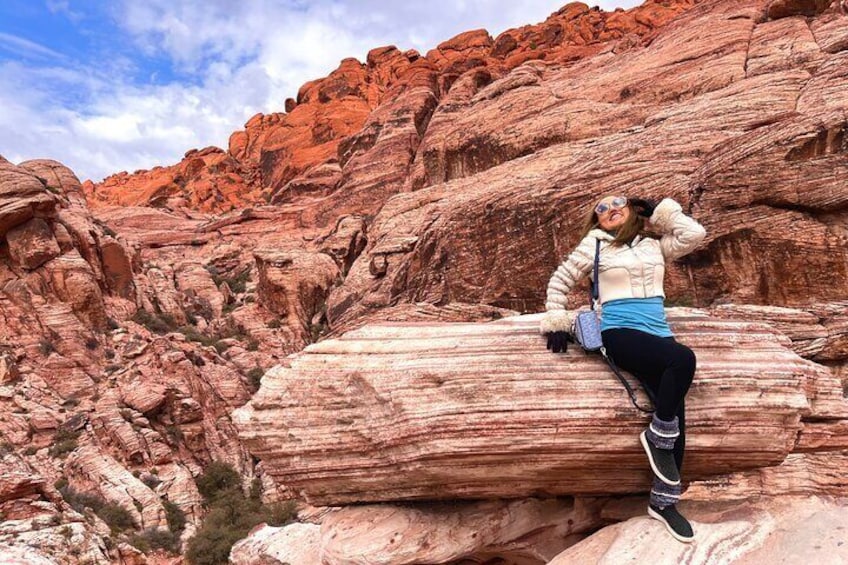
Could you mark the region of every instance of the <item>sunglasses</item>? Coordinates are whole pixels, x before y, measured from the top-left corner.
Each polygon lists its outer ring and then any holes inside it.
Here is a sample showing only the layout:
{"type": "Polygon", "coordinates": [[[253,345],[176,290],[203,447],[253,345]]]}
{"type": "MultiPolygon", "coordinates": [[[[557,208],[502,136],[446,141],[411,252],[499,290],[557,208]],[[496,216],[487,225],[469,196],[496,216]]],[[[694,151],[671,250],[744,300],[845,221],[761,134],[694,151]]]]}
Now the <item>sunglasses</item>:
{"type": "Polygon", "coordinates": [[[597,205],[594,210],[597,215],[601,215],[607,212],[612,209],[620,209],[624,207],[627,203],[627,198],[619,196],[612,199],[611,203],[602,202],[597,205]]]}

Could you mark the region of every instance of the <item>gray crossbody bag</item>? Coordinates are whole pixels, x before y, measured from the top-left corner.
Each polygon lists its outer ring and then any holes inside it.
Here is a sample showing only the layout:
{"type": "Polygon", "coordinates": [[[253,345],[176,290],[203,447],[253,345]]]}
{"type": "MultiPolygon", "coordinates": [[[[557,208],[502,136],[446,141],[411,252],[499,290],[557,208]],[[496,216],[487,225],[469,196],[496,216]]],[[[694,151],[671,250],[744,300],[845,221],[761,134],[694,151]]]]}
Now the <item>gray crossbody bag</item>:
{"type": "MultiPolygon", "coordinates": [[[[599,317],[595,311],[595,304],[599,296],[599,262],[600,240],[596,239],[592,286],[590,290],[590,310],[577,315],[574,322],[573,333],[576,340],[586,352],[600,351],[604,359],[626,389],[634,406],[639,410],[645,412],[653,412],[653,409],[649,409],[639,406],[634,391],[613,361],[608,355],[602,341],[599,317]]],[[[656,400],[649,389],[642,387],[654,405],[656,405],[656,400]]]]}

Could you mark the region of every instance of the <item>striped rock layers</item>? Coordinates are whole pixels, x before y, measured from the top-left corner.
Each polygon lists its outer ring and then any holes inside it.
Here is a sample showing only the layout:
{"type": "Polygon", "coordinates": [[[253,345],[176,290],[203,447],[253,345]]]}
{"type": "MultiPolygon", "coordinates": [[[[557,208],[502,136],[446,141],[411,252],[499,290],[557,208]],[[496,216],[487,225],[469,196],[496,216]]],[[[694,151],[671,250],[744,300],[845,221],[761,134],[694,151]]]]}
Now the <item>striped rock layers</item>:
{"type": "MultiPolygon", "coordinates": [[[[550,354],[537,330],[538,314],[485,323],[369,325],[338,338],[314,344],[265,375],[259,393],[233,416],[241,438],[274,478],[314,504],[327,505],[396,500],[582,495],[644,492],[650,480],[637,438],[646,418],[632,407],[623,388],[598,355],[586,355],[575,346],[565,355],[550,354]]],[[[795,355],[787,338],[763,323],[711,318],[697,309],[670,309],[668,317],[678,340],[692,347],[698,358],[698,370],[687,400],[687,480],[780,464],[794,448],[805,418],[848,418],[839,380],[825,368],[795,355]]]]}

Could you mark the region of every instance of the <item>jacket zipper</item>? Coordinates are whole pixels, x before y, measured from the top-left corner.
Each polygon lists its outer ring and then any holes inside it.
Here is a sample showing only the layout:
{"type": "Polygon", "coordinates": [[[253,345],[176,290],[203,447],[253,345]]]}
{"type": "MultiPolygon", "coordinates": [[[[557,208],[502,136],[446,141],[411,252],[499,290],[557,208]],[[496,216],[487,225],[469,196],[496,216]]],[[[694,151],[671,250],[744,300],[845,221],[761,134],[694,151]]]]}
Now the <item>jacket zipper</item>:
{"type": "MultiPolygon", "coordinates": [[[[647,298],[647,292],[645,282],[645,275],[644,262],[639,262],[641,271],[641,278],[643,289],[643,294],[642,298],[647,298]]],[[[635,258],[638,259],[638,256],[633,246],[628,243],[628,246],[633,253],[635,258]]]]}

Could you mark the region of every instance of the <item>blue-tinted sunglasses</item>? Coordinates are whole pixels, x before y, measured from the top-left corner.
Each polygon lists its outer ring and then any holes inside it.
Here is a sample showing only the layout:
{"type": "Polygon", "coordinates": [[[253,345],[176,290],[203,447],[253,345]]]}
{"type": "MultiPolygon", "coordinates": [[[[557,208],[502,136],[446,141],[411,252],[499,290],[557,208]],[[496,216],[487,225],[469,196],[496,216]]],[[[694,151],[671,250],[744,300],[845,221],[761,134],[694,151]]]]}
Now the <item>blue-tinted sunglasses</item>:
{"type": "Polygon", "coordinates": [[[615,197],[610,203],[602,202],[597,205],[594,210],[597,215],[601,215],[607,212],[612,209],[620,209],[624,207],[627,203],[627,197],[615,197]]]}

